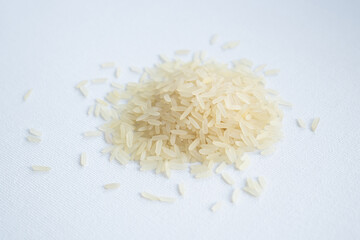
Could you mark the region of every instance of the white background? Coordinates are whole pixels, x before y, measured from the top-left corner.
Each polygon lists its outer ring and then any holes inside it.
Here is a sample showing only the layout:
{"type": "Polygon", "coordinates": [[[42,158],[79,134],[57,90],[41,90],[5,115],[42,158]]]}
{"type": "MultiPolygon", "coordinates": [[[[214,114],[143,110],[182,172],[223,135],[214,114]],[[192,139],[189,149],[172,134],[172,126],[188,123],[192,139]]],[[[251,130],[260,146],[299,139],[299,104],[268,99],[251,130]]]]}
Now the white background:
{"type": "Polygon", "coordinates": [[[360,28],[359,1],[266,1],[209,0],[205,1],[117,1],[113,0],[93,1],[0,1],[0,239],[326,239],[360,239],[360,233],[360,129],[360,28]],[[177,49],[204,50],[221,62],[247,57],[257,64],[266,63],[271,67],[281,69],[281,75],[268,80],[268,85],[280,92],[283,98],[293,103],[293,109],[284,109],[284,139],[278,144],[276,153],[268,157],[253,156],[252,166],[245,172],[228,170],[236,180],[236,187],[244,186],[244,178],[262,175],[267,179],[268,187],[259,200],[242,193],[236,206],[229,202],[232,189],[217,176],[210,179],[195,180],[186,172],[175,172],[170,180],[149,172],[139,172],[135,163],[124,167],[109,161],[98,152],[105,145],[102,139],[84,139],[80,133],[93,129],[103,121],[84,115],[95,97],[101,97],[111,88],[107,85],[90,87],[90,98],[86,99],[73,87],[79,80],[113,76],[113,70],[101,70],[98,64],[113,60],[124,69],[120,82],[135,81],[138,76],[127,71],[128,66],[149,67],[158,61],[157,54],[163,53],[169,56],[177,49]],[[157,194],[177,197],[176,185],[180,181],[186,185],[187,195],[173,204],[150,202],[141,198],[138,192],[147,191],[157,194]],[[295,118],[303,118],[309,126],[312,118],[317,116],[321,118],[317,133],[296,127],[295,118]],[[25,140],[28,127],[43,131],[41,144],[31,144],[25,140]],[[231,40],[240,40],[239,47],[231,51],[220,51],[220,44],[231,40]],[[49,173],[33,173],[29,167],[36,164],[53,167],[49,173]],[[89,165],[86,169],[79,166],[79,154],[84,151],[89,154],[89,165]],[[110,182],[120,182],[122,187],[114,191],[105,191],[102,186],[110,182]],[[210,205],[219,200],[224,202],[223,208],[215,214],[209,211],[210,205]],[[211,46],[207,43],[214,32],[220,35],[219,44],[211,46]],[[30,87],[34,91],[26,103],[21,100],[23,96],[30,87]]]}

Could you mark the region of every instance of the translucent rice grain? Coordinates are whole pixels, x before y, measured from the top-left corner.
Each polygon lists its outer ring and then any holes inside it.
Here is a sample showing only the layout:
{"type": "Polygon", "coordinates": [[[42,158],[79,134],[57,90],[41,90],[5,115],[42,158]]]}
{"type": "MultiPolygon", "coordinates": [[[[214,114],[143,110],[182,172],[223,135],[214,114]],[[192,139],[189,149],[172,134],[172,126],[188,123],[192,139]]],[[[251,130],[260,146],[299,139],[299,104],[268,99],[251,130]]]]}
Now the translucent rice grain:
{"type": "Polygon", "coordinates": [[[162,54],[160,54],[159,57],[163,62],[170,62],[170,59],[166,56],[162,54]]]}
{"type": "Polygon", "coordinates": [[[128,131],[126,134],[126,144],[128,148],[131,148],[133,144],[133,133],[132,131],[128,131]]]}
{"type": "Polygon", "coordinates": [[[232,195],[231,199],[232,203],[236,203],[237,202],[240,191],[239,189],[234,189],[232,195]]]}
{"type": "Polygon", "coordinates": [[[222,174],[223,181],[224,180],[227,184],[232,185],[235,183],[235,182],[232,177],[228,174],[224,172],[222,174]]]}
{"type": "Polygon", "coordinates": [[[262,189],[264,189],[266,185],[266,181],[265,181],[264,177],[260,176],[259,178],[258,176],[258,181],[262,189]]]}
{"type": "Polygon", "coordinates": [[[178,184],[178,190],[180,195],[183,196],[185,195],[185,187],[183,183],[179,183],[181,184],[178,184]]]}
{"type": "Polygon", "coordinates": [[[102,133],[103,132],[99,131],[95,130],[97,131],[88,131],[83,133],[84,136],[87,137],[97,137],[102,135],[102,133]]]}
{"type": "Polygon", "coordinates": [[[158,201],[159,199],[158,197],[152,194],[146,192],[142,192],[141,195],[143,198],[153,201],[158,201]]]}
{"type": "Polygon", "coordinates": [[[50,167],[44,166],[33,165],[32,167],[31,167],[33,171],[37,171],[44,172],[50,171],[51,169],[50,167]]]}
{"type": "Polygon", "coordinates": [[[275,148],[274,147],[270,147],[260,152],[260,154],[264,156],[268,156],[274,153],[275,152],[275,148]]]}
{"type": "Polygon", "coordinates": [[[157,156],[160,156],[162,147],[162,142],[163,144],[162,140],[158,140],[157,142],[156,140],[156,145],[155,152],[157,156]]]}
{"type": "Polygon", "coordinates": [[[277,69],[271,69],[273,70],[268,70],[264,72],[264,75],[267,76],[274,76],[279,75],[277,74],[281,71],[277,69]]]}
{"type": "Polygon", "coordinates": [[[120,78],[121,72],[121,68],[119,67],[117,67],[115,71],[115,76],[116,78],[120,78]]]}
{"type": "Polygon", "coordinates": [[[110,183],[105,185],[104,184],[104,188],[108,190],[114,189],[118,189],[120,186],[120,184],[118,183],[110,183]]]}
{"type": "Polygon", "coordinates": [[[297,123],[299,127],[304,128],[306,128],[305,122],[301,119],[297,119],[297,123]]]}
{"type": "Polygon", "coordinates": [[[111,68],[115,67],[115,63],[113,62],[108,62],[101,64],[100,67],[103,68],[111,68]]]}
{"type": "Polygon", "coordinates": [[[314,119],[311,126],[311,129],[314,133],[317,128],[320,120],[320,118],[314,118],[314,119]]]}
{"type": "Polygon", "coordinates": [[[84,97],[87,97],[89,93],[87,88],[84,86],[83,86],[79,88],[80,90],[80,91],[84,97]]]}
{"type": "Polygon", "coordinates": [[[35,136],[30,135],[26,137],[27,141],[35,143],[37,143],[41,142],[41,139],[35,136]]]}
{"type": "Polygon", "coordinates": [[[196,138],[198,139],[196,139],[190,144],[188,148],[190,152],[191,151],[194,150],[200,143],[200,139],[196,138]]]}
{"type": "Polygon", "coordinates": [[[89,81],[87,80],[82,80],[84,81],[80,81],[75,87],[75,88],[79,88],[78,89],[86,85],[86,83],[87,85],[89,81]]]}
{"type": "Polygon", "coordinates": [[[92,83],[97,84],[101,84],[106,82],[107,80],[107,78],[97,78],[99,79],[94,79],[93,78],[92,83]]]}
{"type": "Polygon", "coordinates": [[[190,50],[180,49],[182,50],[177,50],[174,52],[176,56],[177,55],[188,55],[190,52],[190,50]]]}
{"type": "Polygon", "coordinates": [[[90,116],[94,114],[94,105],[93,105],[91,106],[90,106],[88,110],[87,115],[90,116]]]}
{"type": "Polygon", "coordinates": [[[260,194],[253,189],[248,187],[244,187],[243,190],[253,196],[258,197],[260,194]]]}
{"type": "Polygon", "coordinates": [[[226,166],[226,163],[225,162],[221,162],[216,169],[215,172],[218,174],[222,173],[226,166]]]}
{"type": "Polygon", "coordinates": [[[215,212],[219,210],[222,206],[222,202],[216,202],[216,203],[212,205],[211,210],[213,212],[215,212]]]}
{"type": "Polygon", "coordinates": [[[171,133],[177,135],[186,135],[189,133],[187,131],[181,130],[171,130],[171,133]]]}
{"type": "Polygon", "coordinates": [[[111,85],[112,87],[123,90],[124,89],[124,85],[114,82],[112,82],[111,85]]]}
{"type": "Polygon", "coordinates": [[[140,68],[133,66],[129,68],[130,71],[136,73],[142,73],[142,72],[141,68],[140,68]]]}
{"type": "Polygon", "coordinates": [[[169,103],[171,102],[171,99],[169,95],[167,94],[164,95],[164,100],[169,103]]]}
{"type": "Polygon", "coordinates": [[[26,101],[30,96],[33,90],[31,89],[27,91],[23,98],[24,101],[26,101]]]}
{"type": "Polygon", "coordinates": [[[265,68],[267,65],[265,64],[261,64],[263,65],[260,65],[254,69],[254,73],[262,72],[265,68]]]}
{"type": "Polygon", "coordinates": [[[83,166],[87,166],[87,156],[85,152],[83,152],[82,154],[81,152],[80,161],[80,165],[83,166]]]}
{"type": "Polygon", "coordinates": [[[30,134],[35,135],[33,136],[41,137],[42,135],[41,131],[37,130],[33,128],[30,128],[29,130],[30,134]]]}
{"type": "Polygon", "coordinates": [[[224,44],[223,44],[221,48],[224,50],[228,50],[236,48],[240,43],[239,41],[230,41],[232,42],[228,42],[224,44]]]}

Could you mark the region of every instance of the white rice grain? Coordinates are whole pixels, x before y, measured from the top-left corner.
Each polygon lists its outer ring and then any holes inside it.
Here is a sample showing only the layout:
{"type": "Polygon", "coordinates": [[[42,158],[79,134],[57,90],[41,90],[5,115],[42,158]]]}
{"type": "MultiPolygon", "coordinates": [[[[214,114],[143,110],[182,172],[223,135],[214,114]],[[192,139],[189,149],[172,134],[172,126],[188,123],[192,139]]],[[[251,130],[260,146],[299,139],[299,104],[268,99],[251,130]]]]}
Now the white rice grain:
{"type": "Polygon", "coordinates": [[[80,91],[84,97],[87,97],[89,93],[88,89],[84,86],[83,86],[79,88],[80,90],[80,91]]]}
{"type": "Polygon", "coordinates": [[[238,197],[240,192],[240,190],[236,188],[235,190],[234,188],[231,199],[232,203],[236,203],[238,201],[238,197]]]}
{"type": "Polygon", "coordinates": [[[267,76],[275,76],[279,74],[280,70],[276,69],[270,69],[272,70],[268,70],[264,72],[264,75],[267,76]]]}
{"type": "Polygon", "coordinates": [[[297,123],[299,127],[304,128],[306,128],[305,122],[301,119],[299,119],[301,118],[297,119],[297,123]]]}
{"type": "Polygon", "coordinates": [[[120,78],[121,72],[121,68],[119,67],[117,67],[115,71],[115,76],[116,78],[120,78]]]}
{"type": "Polygon", "coordinates": [[[233,179],[228,173],[224,172],[222,174],[223,181],[224,180],[227,184],[232,185],[236,182],[233,180],[233,179]]]}
{"type": "Polygon", "coordinates": [[[184,55],[188,55],[190,52],[190,50],[182,49],[178,50],[177,49],[174,53],[176,54],[174,55],[179,55],[183,56],[184,55]]]}
{"type": "Polygon", "coordinates": [[[33,90],[31,89],[27,91],[23,98],[24,101],[26,101],[30,96],[33,90]]]}
{"type": "Polygon", "coordinates": [[[311,125],[311,129],[314,133],[317,128],[320,120],[320,118],[314,118],[314,119],[311,125]]]}
{"type": "Polygon", "coordinates": [[[84,167],[87,166],[88,162],[87,164],[87,156],[85,152],[83,152],[82,154],[81,152],[80,161],[80,165],[84,167]]]}
{"type": "Polygon", "coordinates": [[[93,79],[91,82],[95,84],[101,84],[106,82],[107,80],[107,78],[96,78],[98,79],[93,79]]]}
{"type": "Polygon", "coordinates": [[[75,88],[79,88],[78,89],[86,85],[86,83],[87,85],[89,81],[87,80],[82,80],[84,81],[80,81],[75,87],[75,88]]]}
{"type": "Polygon", "coordinates": [[[83,133],[84,136],[87,137],[97,137],[102,135],[102,132],[100,131],[94,130],[96,131],[88,131],[83,133]]]}
{"type": "Polygon", "coordinates": [[[35,136],[30,135],[26,137],[27,141],[35,143],[37,143],[41,142],[41,139],[35,136]]]}
{"type": "Polygon", "coordinates": [[[183,183],[179,183],[178,186],[178,190],[180,195],[183,196],[185,195],[185,187],[183,183]]]}
{"type": "Polygon", "coordinates": [[[217,202],[211,206],[211,211],[214,212],[218,211],[222,206],[222,202],[217,202]]]}
{"type": "Polygon", "coordinates": [[[134,73],[142,73],[142,69],[134,66],[133,66],[129,68],[130,71],[134,73]]]}
{"type": "Polygon", "coordinates": [[[115,67],[115,63],[113,62],[108,62],[101,64],[100,67],[103,68],[114,68],[115,67]]]}
{"type": "Polygon", "coordinates": [[[33,136],[41,137],[42,136],[42,132],[33,128],[30,128],[29,130],[30,134],[35,135],[33,136]]]}
{"type": "Polygon", "coordinates": [[[108,183],[110,184],[105,184],[104,187],[106,190],[118,189],[120,186],[120,184],[118,183],[108,183]]]}
{"type": "Polygon", "coordinates": [[[34,171],[47,172],[51,170],[51,168],[46,166],[33,165],[32,167],[31,165],[32,170],[34,171]]]}
{"type": "Polygon", "coordinates": [[[222,45],[222,49],[224,50],[228,50],[236,48],[240,43],[239,41],[231,41],[229,42],[228,42],[222,45]]]}

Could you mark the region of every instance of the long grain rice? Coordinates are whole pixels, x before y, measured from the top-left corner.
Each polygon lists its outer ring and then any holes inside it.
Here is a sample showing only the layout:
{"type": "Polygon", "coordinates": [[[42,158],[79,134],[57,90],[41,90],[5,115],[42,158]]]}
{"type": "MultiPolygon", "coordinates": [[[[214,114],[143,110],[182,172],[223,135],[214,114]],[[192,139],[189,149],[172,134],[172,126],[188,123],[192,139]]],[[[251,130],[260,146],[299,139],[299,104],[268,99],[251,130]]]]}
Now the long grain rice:
{"type": "Polygon", "coordinates": [[[23,98],[24,101],[26,101],[30,96],[33,90],[31,89],[27,91],[23,98]]]}
{"type": "Polygon", "coordinates": [[[311,125],[311,129],[314,133],[317,128],[320,120],[320,118],[314,118],[314,119],[311,125]]]}
{"type": "Polygon", "coordinates": [[[35,171],[46,172],[51,170],[51,168],[46,166],[33,165],[32,167],[31,165],[32,170],[35,171]]]}

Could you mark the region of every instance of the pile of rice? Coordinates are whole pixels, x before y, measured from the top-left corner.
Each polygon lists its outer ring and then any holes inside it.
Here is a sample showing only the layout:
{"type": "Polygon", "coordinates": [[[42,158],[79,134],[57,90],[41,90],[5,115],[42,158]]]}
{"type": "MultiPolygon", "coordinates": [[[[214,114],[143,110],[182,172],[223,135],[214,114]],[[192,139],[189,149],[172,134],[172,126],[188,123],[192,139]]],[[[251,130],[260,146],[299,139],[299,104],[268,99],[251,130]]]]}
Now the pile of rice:
{"type": "Polygon", "coordinates": [[[140,162],[141,170],[154,170],[158,173],[163,173],[169,177],[172,170],[186,169],[190,166],[192,174],[199,178],[212,175],[215,163],[233,164],[239,169],[246,160],[245,153],[259,150],[264,154],[270,153],[273,149],[273,145],[281,138],[281,123],[283,114],[279,107],[281,101],[274,95],[274,91],[265,88],[264,74],[260,71],[254,71],[250,62],[246,60],[234,61],[232,65],[220,63],[210,60],[206,61],[199,58],[200,54],[194,54],[193,60],[187,62],[180,60],[165,61],[150,69],[145,69],[140,78],[140,83],[128,83],[126,89],[115,89],[108,93],[104,101],[99,99],[95,108],[95,114],[103,117],[108,122],[99,128],[104,133],[106,141],[111,145],[104,149],[102,153],[110,153],[110,160],[116,159],[122,164],[126,164],[131,160],[140,162]]]}

